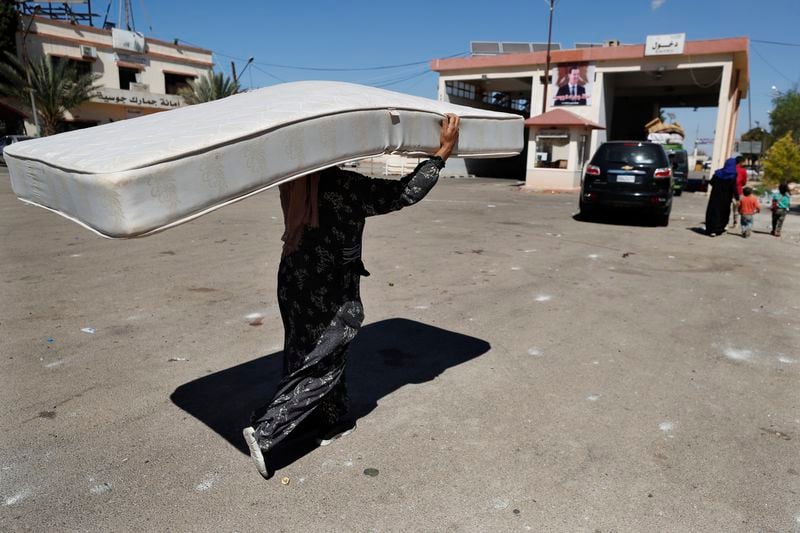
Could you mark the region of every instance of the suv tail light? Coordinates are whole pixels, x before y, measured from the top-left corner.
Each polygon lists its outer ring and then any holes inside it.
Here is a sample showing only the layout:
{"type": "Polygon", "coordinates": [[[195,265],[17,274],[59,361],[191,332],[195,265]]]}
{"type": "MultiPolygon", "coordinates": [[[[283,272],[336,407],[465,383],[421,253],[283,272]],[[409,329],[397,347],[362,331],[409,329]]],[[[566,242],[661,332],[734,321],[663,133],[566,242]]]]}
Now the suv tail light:
{"type": "Polygon", "coordinates": [[[587,166],[585,170],[586,175],[599,176],[601,172],[599,167],[594,165],[587,165],[587,166]]]}
{"type": "Polygon", "coordinates": [[[654,177],[657,178],[670,178],[672,175],[672,170],[669,166],[665,168],[657,168],[654,173],[654,177]]]}

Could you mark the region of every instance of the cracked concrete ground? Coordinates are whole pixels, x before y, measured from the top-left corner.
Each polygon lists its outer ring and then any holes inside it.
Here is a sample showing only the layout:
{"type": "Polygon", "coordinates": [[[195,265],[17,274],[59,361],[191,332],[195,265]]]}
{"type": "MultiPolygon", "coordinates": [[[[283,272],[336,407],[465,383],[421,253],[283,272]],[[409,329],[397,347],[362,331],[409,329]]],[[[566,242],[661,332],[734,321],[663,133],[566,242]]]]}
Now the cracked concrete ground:
{"type": "Polygon", "coordinates": [[[349,387],[360,425],[355,433],[323,449],[297,449],[271,481],[262,480],[243,451],[240,430],[251,408],[270,396],[279,371],[282,334],[274,290],[282,227],[277,194],[272,190],[155,236],[127,241],[104,240],[65,219],[15,200],[5,170],[0,171],[0,402],[0,530],[7,531],[624,531],[800,531],[800,216],[790,214],[781,240],[764,233],[769,215],[761,215],[750,240],[729,234],[712,239],[698,234],[707,197],[691,193],[675,199],[672,222],[665,228],[640,223],[636,216],[589,222],[575,221],[576,194],[525,194],[510,180],[444,179],[421,205],[367,222],[364,262],[373,275],[361,283],[367,321],[350,354],[349,387]]]}

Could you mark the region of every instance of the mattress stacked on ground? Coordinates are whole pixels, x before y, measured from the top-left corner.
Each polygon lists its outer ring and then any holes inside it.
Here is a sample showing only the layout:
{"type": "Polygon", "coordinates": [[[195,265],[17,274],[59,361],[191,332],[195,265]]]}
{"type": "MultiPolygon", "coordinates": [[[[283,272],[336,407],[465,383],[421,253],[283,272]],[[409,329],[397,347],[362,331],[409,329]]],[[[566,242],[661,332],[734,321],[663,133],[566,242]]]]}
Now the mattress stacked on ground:
{"type": "Polygon", "coordinates": [[[355,84],[335,82],[296,82],[269,87],[208,103],[15,144],[4,150],[14,191],[21,200],[55,211],[106,237],[119,238],[145,236],[182,223],[223,206],[308,173],[348,161],[389,153],[414,155],[433,154],[438,148],[442,114],[452,112],[462,117],[456,157],[503,157],[519,154],[523,147],[523,117],[450,104],[355,84]]]}

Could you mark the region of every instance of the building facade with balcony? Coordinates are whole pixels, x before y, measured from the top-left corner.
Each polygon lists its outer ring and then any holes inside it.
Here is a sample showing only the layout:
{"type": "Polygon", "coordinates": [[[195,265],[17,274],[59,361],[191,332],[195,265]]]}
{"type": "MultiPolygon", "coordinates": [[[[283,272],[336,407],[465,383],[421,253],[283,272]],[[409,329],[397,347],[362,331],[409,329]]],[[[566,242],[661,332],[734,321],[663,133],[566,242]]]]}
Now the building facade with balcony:
{"type": "MultiPolygon", "coordinates": [[[[144,37],[142,34],[118,29],[104,29],[36,16],[23,16],[21,28],[17,33],[17,53],[20,58],[35,61],[45,55],[56,61],[68,61],[81,73],[94,73],[99,75],[96,85],[100,86],[90,100],[77,108],[65,113],[61,129],[67,130],[81,128],[135,117],[171,109],[185,105],[178,93],[180,89],[213,67],[212,51],[144,37]]],[[[2,103],[6,133],[37,134],[29,104],[6,100],[2,103]]]]}

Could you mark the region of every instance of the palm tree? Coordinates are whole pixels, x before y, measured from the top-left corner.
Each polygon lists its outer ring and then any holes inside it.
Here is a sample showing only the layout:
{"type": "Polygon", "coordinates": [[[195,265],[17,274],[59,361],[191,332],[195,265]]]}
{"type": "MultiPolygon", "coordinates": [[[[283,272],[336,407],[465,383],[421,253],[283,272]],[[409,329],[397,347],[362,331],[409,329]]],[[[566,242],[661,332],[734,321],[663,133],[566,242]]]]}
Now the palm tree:
{"type": "Polygon", "coordinates": [[[205,75],[197,79],[188,81],[189,86],[182,89],[179,93],[189,105],[212,101],[230,96],[239,92],[240,86],[222,73],[209,70],[205,75]]]}
{"type": "Polygon", "coordinates": [[[94,83],[100,76],[96,74],[79,75],[75,69],[66,61],[53,62],[50,57],[42,57],[37,61],[25,65],[14,55],[6,52],[6,63],[0,62],[0,94],[18,99],[24,105],[28,106],[32,92],[36,109],[42,124],[42,135],[47,136],[56,133],[65,112],[77,107],[89,99],[98,88],[94,83]]]}

